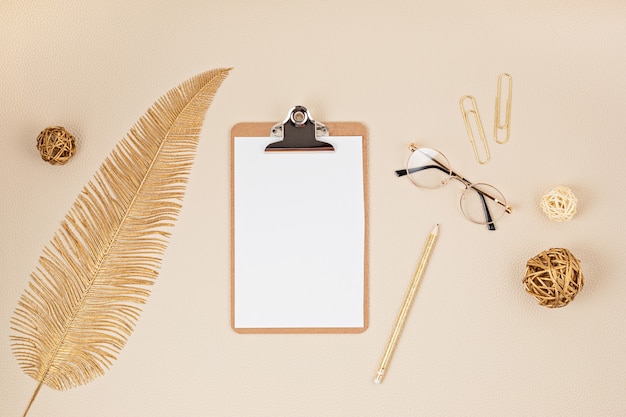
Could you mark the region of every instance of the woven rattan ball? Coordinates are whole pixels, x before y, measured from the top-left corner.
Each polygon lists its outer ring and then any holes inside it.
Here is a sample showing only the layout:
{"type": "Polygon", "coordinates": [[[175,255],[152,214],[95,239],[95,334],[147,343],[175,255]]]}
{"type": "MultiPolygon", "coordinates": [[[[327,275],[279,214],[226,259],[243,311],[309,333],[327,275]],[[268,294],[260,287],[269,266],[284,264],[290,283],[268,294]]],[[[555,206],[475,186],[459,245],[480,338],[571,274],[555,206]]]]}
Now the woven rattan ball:
{"type": "Polygon", "coordinates": [[[64,127],[56,126],[45,128],[39,135],[37,138],[37,147],[43,160],[55,165],[63,165],[75,154],[76,150],[75,138],[64,127]]]}
{"type": "Polygon", "coordinates": [[[543,211],[551,220],[559,222],[569,221],[574,215],[576,213],[578,200],[569,187],[563,186],[557,186],[541,198],[540,206],[543,211]]]}
{"type": "Polygon", "coordinates": [[[558,248],[552,248],[539,254],[527,262],[525,275],[523,281],[526,291],[532,295],[541,305],[551,308],[562,307],[568,304],[583,289],[583,276],[579,262],[568,249],[558,248]]]}

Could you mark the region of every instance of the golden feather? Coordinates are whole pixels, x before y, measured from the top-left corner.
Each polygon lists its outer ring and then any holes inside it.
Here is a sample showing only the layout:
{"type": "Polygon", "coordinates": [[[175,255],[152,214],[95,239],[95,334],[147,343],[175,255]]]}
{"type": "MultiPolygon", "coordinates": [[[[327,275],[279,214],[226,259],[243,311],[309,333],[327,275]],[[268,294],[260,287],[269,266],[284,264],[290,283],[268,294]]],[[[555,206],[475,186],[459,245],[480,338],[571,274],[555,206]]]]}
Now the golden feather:
{"type": "Polygon", "coordinates": [[[85,384],[104,373],[112,364],[132,333],[159,269],[169,238],[169,229],[178,217],[188,178],[195,154],[205,114],[217,90],[228,74],[229,69],[217,69],[197,75],[162,96],[135,125],[104,162],[79,195],[49,245],[45,247],[27,288],[22,295],[11,319],[13,352],[25,373],[40,382],[24,414],[25,416],[43,384],[60,391],[85,384]]]}

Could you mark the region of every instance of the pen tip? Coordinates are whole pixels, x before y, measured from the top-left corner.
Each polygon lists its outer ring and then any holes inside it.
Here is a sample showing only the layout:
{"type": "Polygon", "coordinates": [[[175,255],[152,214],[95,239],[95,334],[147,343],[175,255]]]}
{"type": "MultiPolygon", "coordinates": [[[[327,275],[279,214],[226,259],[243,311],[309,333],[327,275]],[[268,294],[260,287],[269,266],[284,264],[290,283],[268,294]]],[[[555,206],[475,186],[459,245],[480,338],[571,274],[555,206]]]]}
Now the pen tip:
{"type": "Polygon", "coordinates": [[[375,378],[374,381],[375,384],[380,384],[381,382],[381,380],[380,376],[379,376],[375,378]]]}
{"type": "Polygon", "coordinates": [[[432,234],[436,235],[438,234],[439,224],[436,224],[436,225],[433,230],[432,233],[432,234]]]}

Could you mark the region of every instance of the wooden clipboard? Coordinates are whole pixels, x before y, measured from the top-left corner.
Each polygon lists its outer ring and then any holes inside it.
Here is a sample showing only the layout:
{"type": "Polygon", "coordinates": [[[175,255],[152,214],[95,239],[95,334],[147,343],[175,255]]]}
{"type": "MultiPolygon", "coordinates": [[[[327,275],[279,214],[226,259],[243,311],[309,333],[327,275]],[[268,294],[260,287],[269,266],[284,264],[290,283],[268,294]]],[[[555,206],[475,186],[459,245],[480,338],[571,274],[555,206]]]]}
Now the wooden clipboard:
{"type": "Polygon", "coordinates": [[[368,207],[367,134],[365,125],[355,122],[321,124],[313,120],[305,107],[295,106],[283,123],[238,123],[231,131],[231,326],[237,333],[361,333],[369,326],[368,207]]]}

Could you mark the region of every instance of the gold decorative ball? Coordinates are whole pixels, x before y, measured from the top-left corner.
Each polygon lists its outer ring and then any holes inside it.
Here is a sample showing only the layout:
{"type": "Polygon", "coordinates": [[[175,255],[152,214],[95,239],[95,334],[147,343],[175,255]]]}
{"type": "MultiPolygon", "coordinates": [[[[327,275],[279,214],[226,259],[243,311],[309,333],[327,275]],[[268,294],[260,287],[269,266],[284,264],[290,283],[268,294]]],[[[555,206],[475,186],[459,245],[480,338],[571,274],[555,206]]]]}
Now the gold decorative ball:
{"type": "Polygon", "coordinates": [[[550,220],[560,222],[569,221],[576,213],[578,200],[570,188],[565,186],[558,186],[543,196],[540,203],[540,207],[550,220]]]}
{"type": "Polygon", "coordinates": [[[568,304],[582,290],[584,282],[583,276],[579,262],[569,250],[561,248],[552,248],[539,254],[527,262],[525,275],[523,281],[526,291],[538,301],[540,305],[552,308],[562,307],[568,304]]]}
{"type": "Polygon", "coordinates": [[[37,138],[37,147],[43,160],[55,165],[63,165],[75,154],[76,150],[75,138],[64,127],[56,126],[45,128],[39,135],[37,138]]]}

